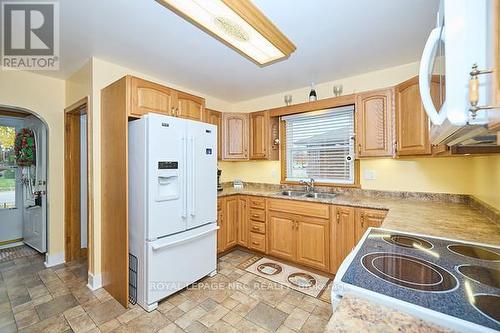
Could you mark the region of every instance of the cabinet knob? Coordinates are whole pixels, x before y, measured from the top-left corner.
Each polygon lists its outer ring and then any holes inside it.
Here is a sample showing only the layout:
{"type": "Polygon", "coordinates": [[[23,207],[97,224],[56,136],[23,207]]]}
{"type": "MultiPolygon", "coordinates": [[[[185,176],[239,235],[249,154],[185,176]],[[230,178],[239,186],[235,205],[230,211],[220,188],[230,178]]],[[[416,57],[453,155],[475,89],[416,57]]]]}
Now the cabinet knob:
{"type": "Polygon", "coordinates": [[[253,245],[257,245],[257,246],[261,244],[258,242],[252,242],[253,245]]]}
{"type": "Polygon", "coordinates": [[[251,229],[256,230],[258,231],[260,228],[255,226],[251,229]]]}
{"type": "Polygon", "coordinates": [[[340,215],[338,212],[336,215],[337,225],[340,221],[340,215]]]}
{"type": "Polygon", "coordinates": [[[360,142],[358,145],[358,154],[362,153],[361,152],[361,150],[362,146],[360,142]]]}
{"type": "Polygon", "coordinates": [[[365,217],[364,214],[361,214],[361,225],[363,229],[364,227],[364,221],[365,217]]]}

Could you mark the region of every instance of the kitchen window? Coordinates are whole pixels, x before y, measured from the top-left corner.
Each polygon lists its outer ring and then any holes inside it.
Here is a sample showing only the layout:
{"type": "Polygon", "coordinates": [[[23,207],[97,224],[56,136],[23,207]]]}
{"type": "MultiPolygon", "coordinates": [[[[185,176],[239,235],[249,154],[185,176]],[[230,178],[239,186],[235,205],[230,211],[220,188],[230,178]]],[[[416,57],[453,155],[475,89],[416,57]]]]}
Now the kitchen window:
{"type": "Polygon", "coordinates": [[[286,163],[284,179],[287,182],[295,182],[312,178],[319,183],[350,185],[355,185],[356,179],[355,175],[354,150],[354,106],[348,106],[282,117],[284,128],[285,157],[282,162],[286,163]]]}

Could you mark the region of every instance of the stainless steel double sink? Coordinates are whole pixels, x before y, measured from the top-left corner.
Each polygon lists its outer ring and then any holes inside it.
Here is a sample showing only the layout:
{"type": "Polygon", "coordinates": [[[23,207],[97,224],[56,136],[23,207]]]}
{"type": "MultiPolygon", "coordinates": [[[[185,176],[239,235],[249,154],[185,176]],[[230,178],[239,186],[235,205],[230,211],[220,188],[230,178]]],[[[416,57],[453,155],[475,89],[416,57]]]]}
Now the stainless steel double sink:
{"type": "Polygon", "coordinates": [[[277,193],[279,195],[290,197],[314,198],[317,199],[329,199],[333,198],[337,195],[335,194],[328,193],[308,192],[285,190],[277,193]]]}

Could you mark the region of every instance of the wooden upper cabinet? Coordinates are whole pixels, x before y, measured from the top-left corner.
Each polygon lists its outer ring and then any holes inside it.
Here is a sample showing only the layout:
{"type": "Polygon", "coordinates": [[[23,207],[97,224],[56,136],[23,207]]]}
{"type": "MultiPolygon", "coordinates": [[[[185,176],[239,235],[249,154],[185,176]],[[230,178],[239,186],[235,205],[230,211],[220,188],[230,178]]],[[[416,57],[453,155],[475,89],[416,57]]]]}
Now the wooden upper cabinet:
{"type": "Polygon", "coordinates": [[[148,113],[155,113],[200,121],[204,121],[204,115],[205,101],[203,98],[183,92],[152,82],[131,76],[127,76],[127,83],[129,87],[130,99],[130,104],[128,116],[133,117],[140,117],[148,113]]]}
{"type": "Polygon", "coordinates": [[[148,81],[135,77],[126,77],[130,83],[131,104],[129,110],[129,116],[136,117],[140,117],[150,112],[163,114],[171,116],[174,115],[174,97],[175,91],[162,85],[148,81]]]}
{"type": "Polygon", "coordinates": [[[269,114],[265,111],[260,112],[255,112],[250,114],[250,159],[267,159],[267,148],[269,140],[269,130],[268,132],[269,124],[269,114]]]}
{"type": "Polygon", "coordinates": [[[176,106],[175,115],[179,117],[199,121],[204,121],[204,117],[205,101],[203,98],[182,92],[176,90],[175,95],[176,106]]]}
{"type": "Polygon", "coordinates": [[[357,153],[358,157],[367,157],[390,156],[394,156],[394,125],[393,121],[394,105],[393,101],[394,95],[394,91],[392,88],[357,94],[356,99],[355,109],[356,117],[356,131],[357,153]]]}
{"type": "MultiPolygon", "coordinates": [[[[432,153],[431,145],[429,137],[430,127],[430,123],[422,103],[420,95],[418,77],[415,77],[400,84],[395,87],[396,114],[397,150],[397,156],[414,155],[427,155],[432,153]]],[[[431,81],[431,95],[438,110],[442,104],[439,101],[439,81],[431,81]]]]}
{"type": "Polygon", "coordinates": [[[223,113],[223,160],[248,160],[249,156],[248,142],[249,140],[248,129],[249,115],[244,113],[223,113]]]}
{"type": "Polygon", "coordinates": [[[356,244],[355,231],[356,226],[355,223],[355,208],[344,206],[331,206],[332,212],[331,232],[332,238],[330,244],[330,273],[336,273],[340,265],[348,254],[349,254],[356,244]]]}
{"type": "Polygon", "coordinates": [[[207,109],[206,108],[206,113],[205,120],[206,122],[217,126],[217,154],[218,160],[222,160],[222,134],[223,130],[222,121],[222,113],[218,111],[207,109]]]}
{"type": "Polygon", "coordinates": [[[296,235],[295,230],[296,224],[293,215],[281,212],[269,212],[267,224],[268,226],[268,250],[269,254],[291,261],[295,260],[295,252],[296,248],[295,243],[295,239],[296,235]]]}
{"type": "Polygon", "coordinates": [[[356,242],[358,242],[369,227],[380,227],[388,211],[371,209],[365,209],[361,208],[356,210],[356,227],[355,234],[356,242]]]}
{"type": "Polygon", "coordinates": [[[296,222],[297,240],[296,261],[299,263],[322,270],[327,271],[329,267],[329,246],[330,242],[329,237],[329,221],[321,219],[300,216],[296,222]]]}

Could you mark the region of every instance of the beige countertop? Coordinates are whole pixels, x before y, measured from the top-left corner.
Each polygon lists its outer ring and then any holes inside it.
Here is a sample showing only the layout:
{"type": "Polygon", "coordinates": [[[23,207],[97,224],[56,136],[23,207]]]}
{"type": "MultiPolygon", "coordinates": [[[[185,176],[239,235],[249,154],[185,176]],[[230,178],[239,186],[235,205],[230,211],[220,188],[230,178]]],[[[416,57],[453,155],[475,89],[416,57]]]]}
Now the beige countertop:
{"type": "MultiPolygon", "coordinates": [[[[478,210],[463,202],[449,202],[454,200],[439,201],[439,195],[425,194],[419,194],[409,198],[399,198],[369,195],[365,197],[360,190],[356,194],[346,193],[341,193],[330,199],[292,198],[279,194],[280,190],[275,188],[255,187],[247,187],[241,190],[225,187],[223,191],[219,193],[219,197],[239,194],[261,196],[272,198],[309,201],[338,205],[389,210],[383,224],[384,228],[447,238],[500,245],[500,225],[487,218],[478,210]]],[[[333,314],[326,329],[327,333],[354,332],[450,332],[433,324],[390,308],[376,304],[366,300],[347,295],[343,298],[333,314]]]]}
{"type": "Polygon", "coordinates": [[[279,194],[280,190],[272,189],[246,187],[240,191],[233,188],[225,188],[219,193],[219,197],[239,194],[260,196],[290,200],[297,200],[319,202],[336,205],[340,205],[389,210],[381,226],[384,228],[448,238],[500,245],[500,225],[493,222],[478,211],[465,203],[458,203],[437,201],[432,195],[422,193],[420,199],[410,198],[396,198],[365,196],[356,194],[349,194],[341,193],[330,199],[321,199],[289,197],[279,194]]]}

